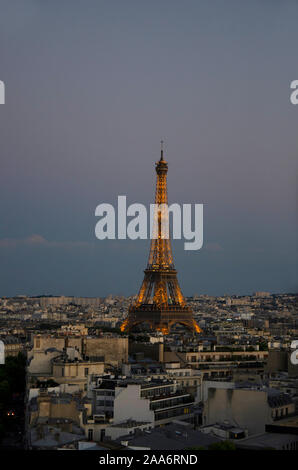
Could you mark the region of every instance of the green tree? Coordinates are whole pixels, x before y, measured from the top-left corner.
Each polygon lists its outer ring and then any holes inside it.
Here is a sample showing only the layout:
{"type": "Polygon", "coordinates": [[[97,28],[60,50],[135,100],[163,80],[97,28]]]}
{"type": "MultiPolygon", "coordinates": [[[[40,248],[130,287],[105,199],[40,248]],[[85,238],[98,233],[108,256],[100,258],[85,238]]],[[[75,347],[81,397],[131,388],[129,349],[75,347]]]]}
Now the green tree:
{"type": "Polygon", "coordinates": [[[230,441],[226,440],[221,442],[211,444],[208,448],[210,450],[236,450],[236,447],[234,443],[230,441]]]}

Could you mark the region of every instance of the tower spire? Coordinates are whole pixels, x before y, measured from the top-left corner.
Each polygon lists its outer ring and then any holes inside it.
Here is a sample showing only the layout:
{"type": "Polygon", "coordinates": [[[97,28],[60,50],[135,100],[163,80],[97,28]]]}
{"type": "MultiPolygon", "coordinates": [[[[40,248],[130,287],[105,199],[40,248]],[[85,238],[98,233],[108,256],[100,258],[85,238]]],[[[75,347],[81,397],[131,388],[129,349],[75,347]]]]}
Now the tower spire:
{"type": "Polygon", "coordinates": [[[163,146],[164,142],[162,139],[160,143],[161,143],[161,156],[160,161],[163,161],[164,160],[163,155],[163,146]]]}

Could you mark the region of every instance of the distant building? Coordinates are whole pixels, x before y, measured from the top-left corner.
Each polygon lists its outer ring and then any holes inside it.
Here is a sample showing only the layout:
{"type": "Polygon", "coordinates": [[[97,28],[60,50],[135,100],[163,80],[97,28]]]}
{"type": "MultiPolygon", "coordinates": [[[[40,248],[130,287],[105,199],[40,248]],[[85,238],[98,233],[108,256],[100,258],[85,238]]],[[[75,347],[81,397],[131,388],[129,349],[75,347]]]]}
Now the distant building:
{"type": "Polygon", "coordinates": [[[109,334],[98,337],[87,337],[83,338],[82,345],[83,352],[84,356],[93,359],[99,357],[103,358],[104,362],[112,365],[118,367],[124,362],[128,362],[128,337],[124,337],[111,334],[109,334]]]}
{"type": "Polygon", "coordinates": [[[50,296],[46,297],[39,297],[34,299],[39,302],[40,306],[44,307],[51,306],[56,306],[67,305],[71,304],[83,306],[92,306],[97,307],[101,305],[102,303],[102,299],[100,298],[75,297],[56,296],[50,296]]]}
{"type": "Polygon", "coordinates": [[[85,437],[84,432],[80,427],[81,417],[81,412],[78,401],[71,395],[65,394],[48,393],[47,391],[40,391],[39,395],[31,400],[28,406],[28,419],[27,436],[29,449],[31,448],[46,449],[51,448],[55,449],[62,445],[73,443],[85,437]]]}
{"type": "Polygon", "coordinates": [[[56,357],[60,356],[67,348],[74,348],[81,355],[82,359],[95,362],[99,360],[117,367],[128,360],[128,338],[115,335],[106,335],[94,337],[88,336],[83,331],[83,334],[72,335],[58,334],[51,335],[47,334],[41,335],[35,335],[33,339],[33,346],[32,350],[28,352],[28,357],[30,361],[28,371],[32,374],[48,374],[52,373],[52,360],[56,357]]]}
{"type": "Polygon", "coordinates": [[[25,345],[18,337],[6,335],[7,336],[1,336],[0,338],[1,340],[4,344],[4,354],[5,358],[9,357],[10,356],[16,356],[20,353],[24,352],[26,348],[25,349],[25,345]]]}
{"type": "Polygon", "coordinates": [[[263,291],[257,291],[259,292],[255,292],[253,295],[254,297],[258,297],[265,298],[271,297],[271,294],[269,292],[263,291]]]}
{"type": "Polygon", "coordinates": [[[263,388],[254,384],[253,386],[242,384],[238,386],[236,383],[231,382],[221,383],[212,382],[205,393],[203,420],[204,425],[227,421],[235,426],[248,429],[249,435],[264,432],[266,424],[270,424],[276,419],[295,413],[295,405],[289,395],[274,389],[263,388]]]}

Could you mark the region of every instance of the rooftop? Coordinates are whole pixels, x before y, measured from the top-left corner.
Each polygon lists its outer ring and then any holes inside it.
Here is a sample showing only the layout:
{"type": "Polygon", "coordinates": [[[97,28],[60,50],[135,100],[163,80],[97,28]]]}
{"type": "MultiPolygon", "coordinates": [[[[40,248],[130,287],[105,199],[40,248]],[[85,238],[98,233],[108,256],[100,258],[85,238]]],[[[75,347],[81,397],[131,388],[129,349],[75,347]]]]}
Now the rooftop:
{"type": "Polygon", "coordinates": [[[269,433],[265,433],[260,434],[251,436],[241,440],[241,442],[237,445],[243,448],[270,448],[281,449],[282,447],[290,442],[297,442],[298,437],[290,434],[269,433]]]}
{"type": "Polygon", "coordinates": [[[204,434],[197,430],[193,430],[189,425],[173,423],[171,424],[153,429],[149,431],[140,431],[133,437],[130,435],[126,437],[121,437],[116,441],[120,443],[128,440],[128,446],[135,446],[146,447],[155,450],[181,450],[196,446],[208,447],[210,444],[221,441],[216,437],[204,434]]]}

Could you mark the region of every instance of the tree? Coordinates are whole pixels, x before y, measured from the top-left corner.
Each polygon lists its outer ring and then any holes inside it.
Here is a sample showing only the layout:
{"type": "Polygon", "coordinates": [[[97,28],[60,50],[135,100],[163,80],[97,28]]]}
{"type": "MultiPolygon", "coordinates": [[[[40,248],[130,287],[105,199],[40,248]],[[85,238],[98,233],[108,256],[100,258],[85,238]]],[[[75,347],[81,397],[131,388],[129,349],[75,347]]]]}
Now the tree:
{"type": "Polygon", "coordinates": [[[230,441],[226,440],[221,442],[211,444],[210,446],[209,444],[208,450],[236,450],[236,447],[234,443],[230,441]]]}

